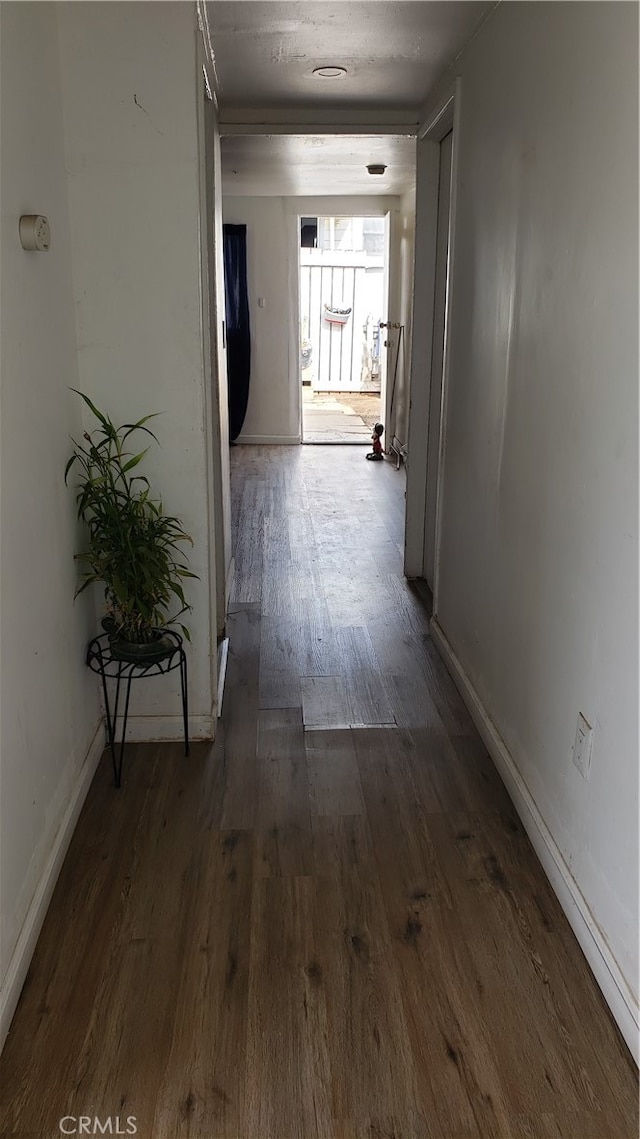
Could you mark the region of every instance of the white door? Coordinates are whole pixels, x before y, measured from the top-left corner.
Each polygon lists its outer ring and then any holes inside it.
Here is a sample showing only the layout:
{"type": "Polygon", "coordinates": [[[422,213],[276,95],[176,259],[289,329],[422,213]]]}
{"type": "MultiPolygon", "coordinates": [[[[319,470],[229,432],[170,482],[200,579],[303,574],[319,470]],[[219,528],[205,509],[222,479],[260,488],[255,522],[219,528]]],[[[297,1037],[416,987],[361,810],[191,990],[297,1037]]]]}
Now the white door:
{"type": "Polygon", "coordinates": [[[440,143],[440,155],[435,284],[434,319],[429,407],[424,555],[424,574],[431,591],[434,587],[435,536],[440,448],[441,444],[446,303],[449,254],[449,229],[452,144],[453,134],[451,130],[440,143]]]}

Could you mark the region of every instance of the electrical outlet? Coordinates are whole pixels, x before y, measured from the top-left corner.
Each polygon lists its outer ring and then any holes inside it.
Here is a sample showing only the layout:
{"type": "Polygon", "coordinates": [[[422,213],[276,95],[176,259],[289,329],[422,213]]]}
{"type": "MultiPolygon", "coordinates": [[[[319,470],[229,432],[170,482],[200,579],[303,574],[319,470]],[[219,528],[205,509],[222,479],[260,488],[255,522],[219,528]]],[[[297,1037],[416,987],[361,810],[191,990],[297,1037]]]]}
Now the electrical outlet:
{"type": "Polygon", "coordinates": [[[573,763],[580,772],[584,779],[588,779],[589,775],[591,760],[593,740],[593,729],[581,712],[579,712],[573,751],[573,763]]]}

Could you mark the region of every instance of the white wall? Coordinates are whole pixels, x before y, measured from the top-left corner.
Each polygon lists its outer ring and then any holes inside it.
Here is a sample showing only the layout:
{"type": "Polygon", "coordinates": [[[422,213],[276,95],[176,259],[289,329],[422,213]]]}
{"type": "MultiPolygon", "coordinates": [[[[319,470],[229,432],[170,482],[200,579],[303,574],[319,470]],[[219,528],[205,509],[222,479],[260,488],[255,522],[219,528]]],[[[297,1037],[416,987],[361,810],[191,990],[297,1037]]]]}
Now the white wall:
{"type": "Polygon", "coordinates": [[[444,649],[502,756],[503,767],[558,867],[558,882],[578,934],[628,1040],[636,1047],[638,952],[638,593],[637,562],[638,491],[638,110],[637,106],[638,14],[635,4],[501,4],[457,63],[461,86],[454,263],[450,303],[451,329],[439,576],[436,583],[436,626],[446,637],[444,649]],[[586,782],[571,761],[578,712],[595,726],[591,776],[586,782]]]}
{"type": "MultiPolygon", "coordinates": [[[[188,654],[191,734],[209,738],[215,726],[215,588],[209,391],[211,381],[202,349],[200,198],[198,101],[201,97],[202,73],[196,74],[195,11],[190,3],[102,3],[61,5],[60,23],[66,147],[72,228],[80,386],[118,422],[136,419],[149,412],[163,412],[154,425],[162,446],[153,447],[143,467],[167,511],[180,517],[195,543],[189,562],[201,580],[187,582],[193,612],[187,619],[194,640],[188,654]]],[[[181,735],[178,673],[141,682],[132,690],[131,738],[172,738],[181,735]]]]}
{"type": "Polygon", "coordinates": [[[79,546],[73,495],[64,485],[64,468],[71,446],[69,437],[82,431],[79,401],[68,390],[78,383],[68,212],[55,5],[18,3],[0,5],[0,115],[1,156],[0,205],[1,302],[0,306],[1,492],[2,538],[1,563],[1,701],[0,776],[1,780],[0,865],[2,1007],[1,1044],[15,1007],[59,865],[103,743],[96,678],[84,666],[84,652],[93,628],[92,606],[86,597],[72,603],[77,574],[72,555],[79,546]],[[47,253],[25,253],[18,242],[18,216],[36,212],[47,215],[51,225],[51,250],[47,253]]]}
{"type": "Polygon", "coordinates": [[[300,394],[298,312],[298,216],[332,215],[379,216],[398,206],[398,198],[346,197],[259,197],[225,196],[223,200],[223,216],[226,223],[247,225],[247,251],[252,360],[249,402],[244,426],[238,442],[298,442],[300,438],[300,394]],[[266,300],[263,309],[258,306],[259,296],[266,300]]]}
{"type": "Polygon", "coordinates": [[[225,223],[247,224],[247,267],[251,340],[251,368],[249,401],[240,441],[294,442],[299,440],[300,426],[300,402],[295,375],[290,362],[292,315],[296,310],[296,266],[292,254],[286,199],[279,197],[247,198],[231,198],[223,197],[223,218],[225,223]],[[264,298],[264,309],[258,306],[258,297],[264,298]]]}
{"type": "Polygon", "coordinates": [[[415,229],[415,187],[401,196],[398,209],[392,213],[391,246],[392,271],[390,277],[389,300],[389,322],[403,324],[404,330],[401,336],[399,330],[390,330],[389,335],[393,342],[388,364],[386,411],[387,439],[390,444],[394,434],[400,445],[408,445],[409,399],[413,302],[415,229]],[[398,352],[397,380],[393,392],[396,357],[398,352]]]}

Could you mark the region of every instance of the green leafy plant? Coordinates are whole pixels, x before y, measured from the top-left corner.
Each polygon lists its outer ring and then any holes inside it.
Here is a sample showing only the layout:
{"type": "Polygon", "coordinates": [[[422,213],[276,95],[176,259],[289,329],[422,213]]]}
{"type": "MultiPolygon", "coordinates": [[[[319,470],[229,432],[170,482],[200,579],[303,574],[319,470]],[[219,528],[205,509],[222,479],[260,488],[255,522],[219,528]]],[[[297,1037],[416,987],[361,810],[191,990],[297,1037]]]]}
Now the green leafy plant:
{"type": "MultiPolygon", "coordinates": [[[[154,640],[157,628],[177,621],[180,616],[191,609],[184,596],[183,579],[198,577],[187,567],[182,550],[183,543],[193,543],[178,519],[164,514],[161,502],[151,498],[148,479],[135,471],[150,447],[137,452],[131,450],[129,441],[139,432],[158,440],[147,424],[154,415],[148,415],[136,422],[116,427],[107,415],[103,414],[83,392],[77,392],[96,418],[99,424],[92,433],[84,432],[84,444],[73,441],[74,451],[66,465],[65,484],[74,465],[80,472],[76,496],[78,515],[88,526],[89,542],[87,550],[75,556],[87,565],[76,591],[76,597],[94,582],[103,582],[112,632],[121,640],[145,644],[154,640]]],[[[185,636],[190,639],[188,628],[180,625],[185,636]]]]}

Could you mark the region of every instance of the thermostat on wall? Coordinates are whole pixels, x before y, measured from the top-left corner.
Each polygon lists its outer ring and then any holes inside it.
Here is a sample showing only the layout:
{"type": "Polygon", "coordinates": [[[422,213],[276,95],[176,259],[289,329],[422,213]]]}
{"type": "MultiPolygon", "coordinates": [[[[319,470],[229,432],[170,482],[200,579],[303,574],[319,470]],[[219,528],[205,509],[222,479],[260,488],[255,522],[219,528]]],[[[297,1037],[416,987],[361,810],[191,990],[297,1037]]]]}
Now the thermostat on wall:
{"type": "Polygon", "coordinates": [[[48,251],[50,247],[50,229],[48,219],[41,215],[21,215],[19,222],[19,228],[20,240],[23,248],[28,251],[48,251]]]}

